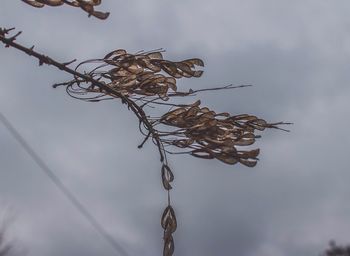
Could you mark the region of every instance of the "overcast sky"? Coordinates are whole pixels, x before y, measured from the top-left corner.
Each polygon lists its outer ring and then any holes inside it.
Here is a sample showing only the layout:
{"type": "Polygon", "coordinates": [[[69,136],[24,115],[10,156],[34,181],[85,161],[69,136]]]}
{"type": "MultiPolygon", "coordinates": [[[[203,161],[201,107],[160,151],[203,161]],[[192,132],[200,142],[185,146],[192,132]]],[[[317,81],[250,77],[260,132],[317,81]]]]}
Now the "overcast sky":
{"type": "MultiPolygon", "coordinates": [[[[252,169],[239,165],[229,166],[217,161],[208,161],[187,156],[171,157],[171,165],[175,175],[175,182],[172,194],[179,225],[175,235],[176,255],[301,256],[316,256],[326,248],[329,240],[334,239],[340,243],[350,243],[350,174],[348,165],[350,141],[348,133],[350,106],[350,1],[296,0],[239,0],[205,1],[193,0],[181,1],[155,0],[129,1],[107,0],[97,9],[111,11],[109,19],[105,21],[90,18],[82,11],[70,7],[34,9],[18,0],[2,0],[0,8],[0,27],[14,27],[24,32],[17,40],[28,46],[35,45],[37,50],[62,61],[100,57],[115,49],[124,48],[131,52],[164,48],[166,58],[172,60],[200,57],[207,63],[202,78],[179,81],[179,87],[184,89],[235,84],[253,84],[254,87],[201,95],[203,104],[220,111],[255,114],[270,121],[289,121],[294,123],[290,133],[266,131],[256,145],[262,151],[258,165],[252,169]]],[[[138,131],[136,118],[120,102],[86,103],[68,97],[63,88],[53,89],[52,83],[68,80],[70,76],[52,67],[44,66],[38,68],[37,61],[15,50],[0,46],[0,110],[15,126],[35,150],[130,255],[161,256],[162,244],[161,213],[166,204],[166,196],[160,181],[160,165],[156,148],[148,143],[143,150],[136,149],[142,138],[138,131]]],[[[29,256],[96,255],[116,255],[112,249],[59,191],[11,136],[4,126],[0,125],[0,211],[11,216],[10,232],[18,250],[29,256]]]]}

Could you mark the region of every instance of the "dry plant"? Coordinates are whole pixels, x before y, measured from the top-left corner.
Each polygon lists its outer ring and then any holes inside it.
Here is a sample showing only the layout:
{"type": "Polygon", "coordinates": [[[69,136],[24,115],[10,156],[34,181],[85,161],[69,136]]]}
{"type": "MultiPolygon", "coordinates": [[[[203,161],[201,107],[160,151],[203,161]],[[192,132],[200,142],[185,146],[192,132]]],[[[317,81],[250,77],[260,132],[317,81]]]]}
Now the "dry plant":
{"type": "MultiPolygon", "coordinates": [[[[205,159],[216,159],[230,165],[239,163],[249,167],[254,167],[258,162],[259,149],[253,149],[249,147],[261,136],[257,133],[269,128],[280,129],[280,125],[287,124],[282,122],[270,123],[253,115],[244,114],[232,115],[226,112],[218,113],[201,104],[200,99],[191,104],[181,103],[172,99],[194,96],[203,91],[210,91],[214,92],[248,86],[248,85],[235,86],[231,85],[206,89],[179,91],[177,87],[178,79],[185,78],[200,77],[204,71],[197,69],[205,65],[201,59],[196,58],[179,61],[171,61],[164,59],[162,49],[148,52],[143,51],[133,54],[121,49],[110,52],[103,57],[82,62],[74,68],[68,67],[75,61],[65,62],[59,62],[34,50],[34,46],[29,48],[15,42],[20,32],[10,36],[11,29],[0,29],[0,40],[8,47],[12,47],[38,59],[40,64],[52,65],[74,76],[72,80],[54,85],[54,87],[63,86],[71,97],[90,102],[96,102],[113,99],[120,99],[138,118],[140,132],[144,135],[144,139],[139,146],[140,149],[149,139],[155,144],[159,152],[161,165],[161,177],[164,189],[168,192],[168,202],[161,218],[161,225],[164,230],[164,241],[163,256],[169,256],[174,254],[174,243],[173,234],[177,227],[175,212],[171,204],[170,193],[174,176],[167,159],[169,154],[186,154],[205,159]],[[159,116],[152,116],[145,111],[149,108],[154,108],[166,105],[169,109],[159,116]]],[[[56,6],[64,3],[79,6],[90,14],[102,18],[98,15],[85,6],[90,5],[93,11],[93,5],[98,5],[102,1],[72,1],[39,0],[35,1],[24,1],[38,7],[46,5],[56,6]]]]}
{"type": "Polygon", "coordinates": [[[100,19],[104,19],[108,18],[109,14],[110,13],[106,12],[95,11],[94,7],[97,6],[101,4],[102,0],[21,0],[24,2],[32,6],[37,8],[41,8],[45,6],[45,5],[54,7],[56,6],[60,6],[64,4],[75,7],[79,7],[89,14],[89,16],[93,16],[100,19]]]}

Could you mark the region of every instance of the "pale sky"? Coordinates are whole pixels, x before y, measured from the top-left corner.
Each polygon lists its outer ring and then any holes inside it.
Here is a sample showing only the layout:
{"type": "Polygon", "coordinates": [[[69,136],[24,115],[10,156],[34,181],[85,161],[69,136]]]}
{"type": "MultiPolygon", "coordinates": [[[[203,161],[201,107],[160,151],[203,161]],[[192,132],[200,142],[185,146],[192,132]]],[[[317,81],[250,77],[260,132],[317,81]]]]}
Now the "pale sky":
{"type": "MultiPolygon", "coordinates": [[[[24,32],[17,41],[27,46],[35,45],[37,50],[62,61],[100,57],[113,50],[123,48],[131,52],[164,48],[166,59],[177,60],[198,57],[205,61],[205,74],[200,78],[179,81],[179,88],[213,87],[230,84],[252,84],[253,87],[201,95],[203,104],[219,111],[254,114],[271,121],[293,121],[290,133],[272,130],[265,132],[256,145],[261,149],[260,161],[254,169],[239,165],[229,166],[214,160],[208,161],[187,156],[172,156],[170,161],[175,177],[172,195],[178,221],[178,229],[175,233],[175,255],[304,256],[319,255],[327,246],[329,240],[334,239],[340,243],[350,243],[349,169],[347,161],[350,147],[349,125],[350,99],[350,1],[297,0],[293,1],[280,0],[164,1],[156,0],[130,1],[104,0],[99,10],[112,12],[106,22],[87,17],[86,13],[70,7],[34,9],[18,0],[2,0],[0,8],[0,27],[14,27],[24,32]]],[[[86,103],[70,98],[63,88],[52,89],[51,84],[71,79],[69,75],[49,66],[39,67],[36,60],[17,51],[0,46],[0,109],[66,185],[84,204],[129,254],[149,256],[162,255],[162,233],[160,217],[166,204],[166,194],[162,188],[157,150],[150,142],[141,151],[136,147],[143,139],[138,130],[136,117],[119,102],[86,103]]],[[[19,250],[28,256],[97,255],[116,255],[112,249],[59,191],[11,136],[4,126],[0,125],[0,207],[13,217],[8,230],[19,250]]]]}

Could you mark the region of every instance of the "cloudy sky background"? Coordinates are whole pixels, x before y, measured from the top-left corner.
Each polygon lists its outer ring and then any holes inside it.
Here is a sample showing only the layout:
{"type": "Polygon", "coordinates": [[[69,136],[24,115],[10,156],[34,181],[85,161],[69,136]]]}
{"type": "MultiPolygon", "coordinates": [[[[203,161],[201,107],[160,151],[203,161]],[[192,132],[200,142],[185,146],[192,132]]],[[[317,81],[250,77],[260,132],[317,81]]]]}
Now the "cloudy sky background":
{"type": "MultiPolygon", "coordinates": [[[[124,48],[131,52],[161,48],[167,49],[165,56],[172,61],[199,56],[206,62],[204,77],[180,81],[179,87],[184,89],[235,84],[254,84],[249,88],[201,95],[203,104],[220,111],[255,114],[271,121],[294,121],[291,133],[266,131],[256,145],[262,149],[258,166],[252,169],[240,165],[229,166],[216,161],[208,161],[186,156],[171,157],[171,163],[175,176],[175,187],[172,194],[179,225],[175,235],[176,255],[305,256],[317,255],[326,247],[330,238],[342,243],[350,243],[350,174],[348,165],[350,140],[348,133],[350,101],[350,2],[344,1],[297,0],[293,1],[277,0],[177,1],[125,1],[105,0],[100,9],[112,12],[107,22],[87,18],[84,12],[70,7],[34,9],[18,0],[2,0],[0,8],[0,27],[15,27],[24,32],[17,40],[27,46],[36,45],[36,49],[62,61],[100,57],[111,50],[124,48]]],[[[0,109],[69,188],[84,204],[130,255],[161,255],[162,231],[159,221],[167,199],[160,182],[160,166],[156,148],[148,143],[143,150],[136,149],[142,138],[138,131],[136,118],[120,102],[86,103],[69,98],[63,89],[52,89],[52,83],[68,80],[70,76],[48,66],[38,67],[37,61],[13,49],[0,46],[0,109]]],[[[9,230],[18,250],[29,256],[94,255],[116,255],[113,250],[47,178],[2,125],[0,125],[0,207],[12,220],[9,230]]]]}

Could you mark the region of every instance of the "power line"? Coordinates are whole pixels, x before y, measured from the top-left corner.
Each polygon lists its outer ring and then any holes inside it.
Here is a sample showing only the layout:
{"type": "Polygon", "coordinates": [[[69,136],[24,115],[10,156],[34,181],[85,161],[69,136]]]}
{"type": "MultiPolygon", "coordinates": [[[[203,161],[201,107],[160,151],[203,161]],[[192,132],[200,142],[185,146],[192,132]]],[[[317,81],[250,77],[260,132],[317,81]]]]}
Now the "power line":
{"type": "Polygon", "coordinates": [[[128,256],[127,252],[123,249],[121,245],[109,234],[97,220],[78,199],[62,182],[58,177],[39,156],[9,121],[0,111],[0,120],[8,130],[15,139],[24,149],[33,160],[56,186],[66,197],[75,207],[88,221],[100,235],[104,238],[107,243],[109,243],[118,254],[124,256],[128,256]]]}

